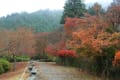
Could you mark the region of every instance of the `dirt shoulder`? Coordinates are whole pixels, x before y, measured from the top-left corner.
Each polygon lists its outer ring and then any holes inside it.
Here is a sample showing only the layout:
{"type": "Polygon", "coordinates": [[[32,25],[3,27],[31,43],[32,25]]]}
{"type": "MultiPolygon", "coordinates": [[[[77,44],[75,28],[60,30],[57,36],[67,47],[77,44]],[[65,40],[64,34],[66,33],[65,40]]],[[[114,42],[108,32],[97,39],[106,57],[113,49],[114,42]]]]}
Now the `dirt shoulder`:
{"type": "MultiPolygon", "coordinates": [[[[17,62],[16,69],[15,71],[10,70],[9,72],[1,74],[0,76],[0,80],[19,80],[21,75],[22,75],[22,74],[24,70],[27,65],[27,62],[17,62]]],[[[28,74],[24,75],[27,76],[27,75],[28,74]]]]}

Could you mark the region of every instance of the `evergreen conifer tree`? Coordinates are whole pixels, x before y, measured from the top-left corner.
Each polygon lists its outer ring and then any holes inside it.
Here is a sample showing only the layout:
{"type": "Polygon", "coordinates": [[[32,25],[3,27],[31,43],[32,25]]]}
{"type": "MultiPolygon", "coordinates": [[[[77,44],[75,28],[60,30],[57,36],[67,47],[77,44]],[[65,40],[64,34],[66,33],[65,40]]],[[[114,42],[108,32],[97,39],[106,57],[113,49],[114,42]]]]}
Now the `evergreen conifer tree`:
{"type": "Polygon", "coordinates": [[[65,4],[64,9],[63,15],[61,19],[61,22],[59,23],[64,24],[65,22],[65,18],[68,17],[79,17],[83,16],[83,14],[86,10],[85,9],[85,5],[82,0],[67,0],[65,4]]]}

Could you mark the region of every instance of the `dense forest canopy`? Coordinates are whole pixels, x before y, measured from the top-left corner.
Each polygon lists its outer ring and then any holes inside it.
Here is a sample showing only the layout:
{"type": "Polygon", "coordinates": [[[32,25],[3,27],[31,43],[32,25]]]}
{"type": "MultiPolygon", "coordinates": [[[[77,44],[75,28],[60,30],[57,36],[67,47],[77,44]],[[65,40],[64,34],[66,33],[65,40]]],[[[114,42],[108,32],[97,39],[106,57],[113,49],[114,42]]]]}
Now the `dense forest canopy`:
{"type": "Polygon", "coordinates": [[[15,29],[19,27],[28,27],[28,28],[30,27],[36,31],[37,32],[47,32],[45,31],[49,32],[54,30],[58,28],[59,26],[60,28],[60,24],[59,23],[61,18],[62,12],[62,10],[41,10],[31,13],[24,12],[22,13],[14,13],[5,17],[1,17],[0,20],[0,28],[15,29]]]}

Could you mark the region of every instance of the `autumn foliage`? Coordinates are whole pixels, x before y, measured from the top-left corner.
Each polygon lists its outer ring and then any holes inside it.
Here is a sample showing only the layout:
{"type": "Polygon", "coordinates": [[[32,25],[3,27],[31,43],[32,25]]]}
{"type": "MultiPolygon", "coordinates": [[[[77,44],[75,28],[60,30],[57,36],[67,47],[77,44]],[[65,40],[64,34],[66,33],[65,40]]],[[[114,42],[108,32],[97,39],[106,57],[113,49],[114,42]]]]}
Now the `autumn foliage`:
{"type": "Polygon", "coordinates": [[[74,50],[60,49],[56,49],[56,47],[52,45],[48,45],[45,50],[47,53],[53,56],[66,57],[77,57],[78,56],[74,50]]]}
{"type": "Polygon", "coordinates": [[[27,29],[29,28],[20,27],[22,28],[18,28],[15,30],[8,30],[4,29],[0,31],[0,33],[3,35],[0,35],[1,40],[0,41],[0,49],[1,47],[0,51],[3,53],[5,53],[11,55],[26,55],[33,56],[34,53],[35,55],[35,42],[34,35],[32,29],[27,29]]]}
{"type": "Polygon", "coordinates": [[[106,15],[107,15],[107,19],[109,23],[110,24],[115,27],[119,26],[120,20],[120,5],[113,5],[115,6],[110,6],[108,9],[108,11],[106,15]]]}
{"type": "Polygon", "coordinates": [[[81,27],[80,24],[83,26],[87,25],[83,23],[87,23],[85,22],[87,21],[79,18],[74,17],[76,18],[71,18],[67,17],[64,25],[64,28],[67,35],[69,34],[73,34],[71,33],[76,30],[80,27],[81,27]]]}
{"type": "Polygon", "coordinates": [[[57,51],[57,56],[64,57],[77,57],[77,55],[75,51],[73,50],[61,50],[57,51]]]}
{"type": "Polygon", "coordinates": [[[51,55],[56,56],[56,52],[57,52],[54,46],[52,45],[48,45],[45,50],[45,52],[51,55]]]}
{"type": "Polygon", "coordinates": [[[120,68],[120,51],[118,51],[115,55],[114,57],[113,64],[115,66],[119,66],[120,68]]]}
{"type": "MultiPolygon", "coordinates": [[[[120,56],[119,52],[115,54],[116,50],[119,50],[120,48],[120,32],[116,31],[109,31],[109,30],[111,27],[112,26],[116,28],[117,30],[117,27],[115,27],[119,24],[118,22],[119,20],[117,15],[120,15],[118,14],[114,15],[115,12],[113,12],[111,16],[110,14],[109,17],[106,17],[106,16],[108,13],[102,16],[100,15],[96,15],[92,16],[86,13],[84,17],[78,18],[66,18],[66,21],[64,25],[64,28],[66,32],[66,35],[70,36],[68,38],[67,36],[66,44],[67,49],[72,49],[76,51],[79,57],[77,58],[79,59],[78,61],[81,66],[81,64],[87,67],[80,67],[82,68],[87,70],[87,69],[91,71],[96,71],[94,72],[104,74],[109,75],[104,72],[109,72],[109,69],[113,67],[113,66],[117,67],[119,63],[120,56]],[[113,23],[108,20],[114,19],[113,22],[113,23]],[[113,60],[114,55],[115,55],[115,59],[113,60]],[[112,66],[112,63],[113,61],[113,65],[112,66]]],[[[64,55],[64,51],[61,51],[61,55],[63,56],[64,55]]],[[[115,10],[117,14],[117,10],[113,9],[111,10],[113,11],[115,10]]]]}
{"type": "MultiPolygon", "coordinates": [[[[112,33],[106,32],[106,28],[107,29],[109,25],[107,23],[102,17],[94,16],[89,16],[87,17],[83,18],[85,19],[78,19],[76,20],[77,28],[79,29],[72,31],[72,39],[67,40],[68,44],[68,47],[71,48],[77,48],[75,49],[79,48],[78,49],[82,48],[86,48],[86,47],[95,52],[97,52],[102,53],[102,49],[105,48],[109,47],[110,46],[119,44],[120,42],[119,40],[120,34],[119,32],[112,33]],[[84,20],[84,24],[83,22],[84,20]]],[[[70,20],[71,21],[69,18],[68,22],[67,20],[65,25],[68,25],[67,22],[68,24],[70,20]]],[[[65,27],[66,30],[66,26],[65,27]]],[[[69,32],[69,29],[68,30],[69,32]]]]}

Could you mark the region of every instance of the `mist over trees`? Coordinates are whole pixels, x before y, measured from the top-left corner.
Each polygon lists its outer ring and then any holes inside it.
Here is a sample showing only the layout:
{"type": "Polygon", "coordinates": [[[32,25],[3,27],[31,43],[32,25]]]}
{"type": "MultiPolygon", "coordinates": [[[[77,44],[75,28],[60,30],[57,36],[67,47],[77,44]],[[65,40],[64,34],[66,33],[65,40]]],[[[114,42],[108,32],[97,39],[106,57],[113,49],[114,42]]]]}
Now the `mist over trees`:
{"type": "Polygon", "coordinates": [[[0,28],[13,29],[15,29],[19,27],[25,27],[34,29],[36,32],[42,32],[46,31],[49,32],[54,30],[58,28],[59,26],[60,28],[60,26],[59,22],[61,18],[62,12],[61,10],[52,10],[54,11],[48,10],[41,10],[31,13],[24,12],[22,13],[14,13],[5,17],[1,17],[0,20],[0,28]]]}

